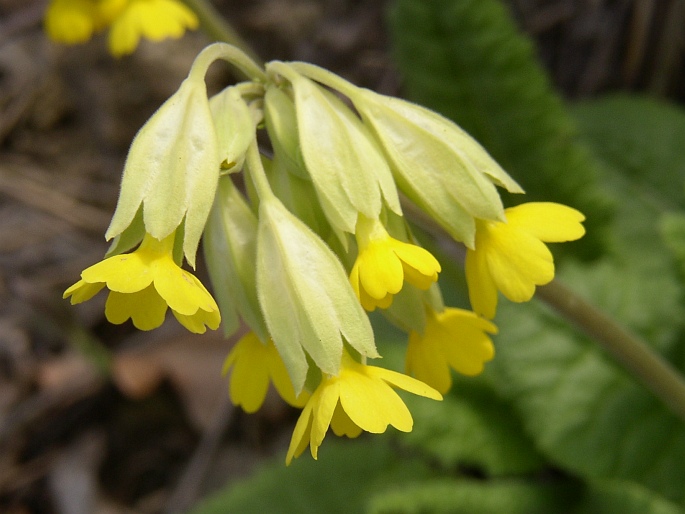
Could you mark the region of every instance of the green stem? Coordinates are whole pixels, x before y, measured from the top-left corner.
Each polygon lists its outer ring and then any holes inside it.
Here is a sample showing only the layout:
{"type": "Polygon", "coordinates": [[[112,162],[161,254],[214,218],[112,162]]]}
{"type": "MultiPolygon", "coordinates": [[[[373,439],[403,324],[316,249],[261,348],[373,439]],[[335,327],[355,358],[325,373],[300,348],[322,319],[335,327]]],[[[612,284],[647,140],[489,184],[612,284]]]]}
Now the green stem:
{"type": "Polygon", "coordinates": [[[208,0],[182,0],[187,6],[195,12],[199,20],[201,28],[208,36],[216,41],[228,43],[241,49],[257,63],[261,66],[263,63],[259,56],[251,47],[213,6],[208,0]]]}
{"type": "Polygon", "coordinates": [[[640,338],[626,330],[614,320],[555,279],[551,284],[538,288],[537,296],[555,309],[563,317],[574,324],[596,341],[632,374],[640,380],[646,387],[669,407],[671,411],[685,421],[685,382],[682,375],[640,338]]]}
{"type": "Polygon", "coordinates": [[[240,70],[249,78],[254,81],[266,82],[266,75],[263,69],[250,58],[247,54],[237,47],[225,43],[220,42],[211,44],[203,49],[195,59],[189,73],[189,78],[203,81],[208,69],[212,63],[219,59],[225,60],[240,70]]]}

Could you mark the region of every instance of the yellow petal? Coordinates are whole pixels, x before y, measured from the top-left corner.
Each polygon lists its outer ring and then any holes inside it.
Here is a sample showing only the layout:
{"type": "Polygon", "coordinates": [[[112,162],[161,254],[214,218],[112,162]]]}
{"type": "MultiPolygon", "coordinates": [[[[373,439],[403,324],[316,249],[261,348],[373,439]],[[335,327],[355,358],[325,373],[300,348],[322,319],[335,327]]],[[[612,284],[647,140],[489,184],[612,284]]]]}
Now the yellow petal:
{"type": "Polygon", "coordinates": [[[53,0],[49,5],[46,11],[44,20],[46,33],[55,42],[66,44],[75,44],[84,42],[90,39],[96,29],[96,14],[94,6],[92,2],[88,0],[53,0]]]}
{"type": "Polygon", "coordinates": [[[215,331],[219,326],[221,320],[219,311],[207,312],[199,309],[194,315],[183,315],[172,310],[174,317],[186,328],[193,333],[202,334],[206,332],[207,327],[215,331]]]}
{"type": "Polygon", "coordinates": [[[267,393],[269,382],[269,377],[266,369],[254,356],[246,352],[236,362],[231,372],[230,387],[230,394],[231,402],[235,405],[241,406],[244,411],[248,413],[255,413],[262,405],[267,393]]]}
{"type": "Polygon", "coordinates": [[[509,225],[525,231],[544,242],[561,242],[577,240],[585,234],[585,230],[581,222],[585,220],[585,216],[575,209],[561,204],[546,202],[531,202],[504,210],[509,225]]]}
{"type": "Polygon", "coordinates": [[[312,455],[316,460],[318,456],[318,449],[322,442],[330,425],[331,420],[339,398],[340,385],[338,381],[334,379],[333,381],[323,383],[319,390],[320,391],[318,401],[313,411],[310,439],[310,447],[312,455]]]}
{"type": "Polygon", "coordinates": [[[151,286],[139,292],[127,294],[120,293],[113,291],[109,294],[105,307],[105,314],[109,322],[116,324],[120,324],[131,318],[135,327],[141,330],[150,330],[159,327],[163,323],[167,307],[166,303],[160,297],[152,286],[151,286]]]}
{"type": "Polygon", "coordinates": [[[289,465],[294,457],[299,457],[310,442],[310,436],[312,421],[312,413],[314,405],[318,402],[317,392],[315,392],[305,406],[300,415],[297,422],[292,435],[291,440],[286,457],[286,465],[289,465]]]}
{"type": "Polygon", "coordinates": [[[364,250],[358,255],[359,265],[359,276],[361,285],[372,298],[379,300],[390,294],[397,294],[401,289],[403,284],[404,276],[402,265],[400,260],[390,248],[382,242],[373,242],[364,250]]]}
{"type": "Polygon", "coordinates": [[[349,438],[356,438],[362,433],[362,429],[353,422],[345,412],[340,403],[337,403],[331,422],[331,427],[336,436],[340,437],[345,436],[349,438]]]}
{"type": "Polygon", "coordinates": [[[487,321],[477,317],[472,313],[458,309],[448,309],[438,316],[438,320],[445,329],[445,333],[454,335],[450,340],[443,340],[441,347],[448,364],[458,372],[468,376],[474,376],[479,374],[483,371],[484,363],[494,359],[494,345],[486,332],[493,333],[497,331],[495,326],[487,321]]]}
{"type": "Polygon", "coordinates": [[[63,294],[64,300],[71,295],[71,304],[74,305],[89,300],[99,292],[106,285],[103,283],[88,283],[81,279],[66,290],[63,294]]]}
{"type": "Polygon", "coordinates": [[[393,239],[392,247],[394,252],[404,263],[413,268],[419,273],[428,277],[436,276],[441,270],[441,265],[431,253],[423,248],[415,245],[401,242],[393,239]]]}
{"type": "Polygon", "coordinates": [[[552,254],[546,246],[539,240],[522,231],[501,223],[492,232],[490,246],[485,249],[485,258],[493,281],[505,297],[515,302],[522,302],[530,300],[534,293],[536,285],[543,285],[551,281],[554,276],[554,267],[552,254]]]}
{"type": "Polygon", "coordinates": [[[147,287],[152,283],[153,277],[148,263],[137,252],[129,254],[124,254],[111,257],[104,260],[88,268],[82,272],[82,279],[87,282],[91,283],[104,282],[110,290],[122,293],[132,293],[140,291],[147,287]]]}
{"type": "Polygon", "coordinates": [[[468,249],[465,262],[465,272],[470,302],[473,309],[476,313],[486,318],[491,319],[495,316],[498,299],[497,287],[491,276],[486,260],[485,252],[468,249]]]}
{"type": "Polygon", "coordinates": [[[373,366],[366,366],[366,374],[369,376],[379,378],[388,383],[394,386],[417,395],[422,396],[436,400],[442,400],[442,395],[434,389],[420,381],[400,373],[382,368],[373,366]]]}
{"type": "Polygon", "coordinates": [[[451,387],[452,383],[452,377],[448,364],[443,356],[439,341],[434,338],[427,332],[423,338],[416,332],[412,331],[409,338],[406,357],[406,372],[418,380],[432,387],[442,394],[447,393],[451,387]]]}
{"type": "Polygon", "coordinates": [[[178,267],[169,256],[163,259],[159,259],[154,269],[154,284],[161,297],[168,303],[169,307],[180,314],[189,315],[195,314],[199,308],[207,312],[219,311],[217,304],[201,282],[192,274],[178,267]]]}

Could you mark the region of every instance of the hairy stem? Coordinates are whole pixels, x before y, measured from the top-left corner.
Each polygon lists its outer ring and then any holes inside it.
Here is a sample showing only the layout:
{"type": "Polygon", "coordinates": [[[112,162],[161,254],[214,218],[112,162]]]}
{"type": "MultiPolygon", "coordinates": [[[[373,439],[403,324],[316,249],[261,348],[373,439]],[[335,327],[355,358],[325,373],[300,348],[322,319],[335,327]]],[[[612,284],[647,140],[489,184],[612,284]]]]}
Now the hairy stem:
{"type": "Polygon", "coordinates": [[[638,379],[654,394],[659,398],[678,416],[685,422],[685,381],[680,373],[640,338],[628,331],[613,319],[557,280],[538,288],[536,295],[556,310],[562,317],[571,322],[598,343],[609,353],[627,370],[638,379]]]}

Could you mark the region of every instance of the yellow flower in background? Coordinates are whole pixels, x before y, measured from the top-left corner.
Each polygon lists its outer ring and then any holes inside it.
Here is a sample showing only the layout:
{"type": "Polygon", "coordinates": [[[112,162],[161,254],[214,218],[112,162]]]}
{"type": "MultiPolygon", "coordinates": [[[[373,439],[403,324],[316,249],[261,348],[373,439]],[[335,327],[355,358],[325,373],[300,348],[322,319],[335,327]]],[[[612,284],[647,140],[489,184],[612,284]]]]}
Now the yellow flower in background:
{"type": "Polygon", "coordinates": [[[583,214],[572,208],[560,204],[544,202],[533,202],[505,209],[506,222],[483,220],[477,220],[475,249],[467,249],[465,270],[471,305],[475,312],[489,319],[494,318],[497,304],[497,290],[512,302],[525,302],[532,298],[536,286],[549,283],[554,277],[554,264],[552,254],[544,243],[572,241],[581,238],[585,232],[582,222],[585,218],[583,214]]]}
{"type": "Polygon", "coordinates": [[[296,398],[293,386],[284,364],[271,339],[266,344],[262,343],[254,332],[249,332],[238,341],[232,349],[224,362],[223,371],[224,376],[231,371],[230,386],[230,397],[233,404],[241,407],[245,412],[250,413],[256,412],[264,402],[270,381],[272,382],[279,394],[286,402],[295,407],[303,407],[309,397],[308,393],[303,392],[296,398]]]}
{"type": "Polygon", "coordinates": [[[108,42],[110,52],[116,57],[132,53],[136,49],[141,37],[157,42],[167,38],[179,38],[188,30],[196,29],[200,24],[194,12],[178,0],[51,0],[45,15],[45,28],[48,35],[53,41],[66,44],[77,44],[89,40],[93,34],[110,27],[108,42]]]}
{"type": "Polygon", "coordinates": [[[80,303],[89,299],[106,286],[110,291],[105,308],[105,316],[112,324],[121,324],[130,318],[138,329],[149,330],[159,327],[163,323],[167,308],[171,308],[176,319],[191,332],[204,333],[207,327],[217,329],[220,323],[220,313],[216,303],[210,294],[195,276],[179,267],[173,260],[174,233],[160,241],[146,234],[138,249],[131,253],[110,257],[84,270],[81,275],[81,279],[65,291],[63,297],[71,297],[71,304],[80,303]]]}
{"type": "Polygon", "coordinates": [[[350,274],[350,282],[362,305],[368,311],[373,311],[376,307],[387,308],[392,304],[393,295],[399,293],[405,281],[422,290],[427,290],[437,279],[442,267],[431,253],[421,247],[392,238],[379,220],[372,220],[359,215],[355,236],[358,244],[358,255],[350,274]]]}
{"type": "Polygon", "coordinates": [[[89,40],[93,34],[103,28],[103,23],[98,10],[98,4],[91,0],[52,0],[45,13],[44,22],[47,35],[54,41],[65,44],[78,44],[89,40]]]}
{"type": "Polygon", "coordinates": [[[302,454],[309,444],[312,456],[317,460],[318,450],[330,425],[337,435],[358,436],[362,430],[373,433],[384,433],[389,424],[404,432],[410,432],[413,427],[413,419],[407,407],[391,386],[399,388],[418,395],[441,401],[442,396],[432,388],[415,379],[393,371],[359,363],[343,351],[341,370],[337,376],[325,375],[305,406],[294,429],[285,463],[289,465],[293,458],[302,454]]]}
{"type": "Polygon", "coordinates": [[[470,311],[456,308],[448,308],[438,313],[428,308],[426,318],[426,326],[423,334],[414,331],[410,333],[406,359],[406,373],[434,388],[444,395],[452,386],[451,368],[464,375],[475,376],[483,371],[484,363],[493,359],[495,353],[493,344],[488,334],[497,334],[497,328],[494,324],[470,311]]]}
{"type": "Polygon", "coordinates": [[[136,48],[141,37],[157,42],[161,41],[167,38],[180,38],[189,29],[196,29],[199,24],[197,17],[193,11],[179,1],[173,0],[129,0],[128,5],[112,23],[109,38],[109,50],[116,57],[132,53],[136,48]]]}

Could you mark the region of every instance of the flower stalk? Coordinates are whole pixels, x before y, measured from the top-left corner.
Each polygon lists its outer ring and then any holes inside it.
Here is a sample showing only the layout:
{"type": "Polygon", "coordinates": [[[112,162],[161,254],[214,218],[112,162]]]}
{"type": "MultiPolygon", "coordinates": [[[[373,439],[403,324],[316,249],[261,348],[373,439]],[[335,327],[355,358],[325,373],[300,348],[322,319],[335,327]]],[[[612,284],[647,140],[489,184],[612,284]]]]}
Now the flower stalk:
{"type": "Polygon", "coordinates": [[[674,413],[685,422],[685,381],[678,371],[639,337],[627,330],[605,313],[584,299],[557,279],[538,289],[538,297],[552,307],[564,318],[575,325],[594,340],[628,371],[640,381],[674,413]]]}

